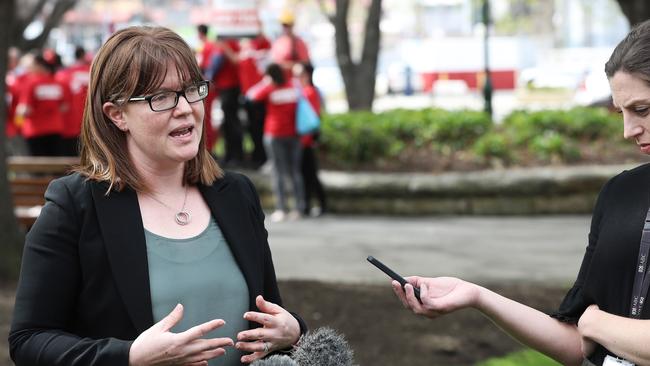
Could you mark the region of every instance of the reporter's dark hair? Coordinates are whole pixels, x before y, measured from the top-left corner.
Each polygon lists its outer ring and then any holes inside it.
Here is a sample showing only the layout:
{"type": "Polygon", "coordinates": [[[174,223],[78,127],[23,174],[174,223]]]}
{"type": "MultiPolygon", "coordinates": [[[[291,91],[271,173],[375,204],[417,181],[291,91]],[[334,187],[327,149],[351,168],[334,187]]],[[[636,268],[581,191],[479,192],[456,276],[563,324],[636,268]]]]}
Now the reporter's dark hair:
{"type": "Polygon", "coordinates": [[[280,65],[279,65],[275,63],[272,63],[268,65],[266,70],[266,74],[270,76],[274,84],[279,85],[283,85],[286,81],[285,73],[284,72],[280,65]]]}
{"type": "Polygon", "coordinates": [[[650,20],[646,20],[632,28],[625,38],[617,45],[609,59],[605,65],[605,72],[608,78],[612,78],[616,72],[621,71],[637,75],[650,84],[650,20]]]}

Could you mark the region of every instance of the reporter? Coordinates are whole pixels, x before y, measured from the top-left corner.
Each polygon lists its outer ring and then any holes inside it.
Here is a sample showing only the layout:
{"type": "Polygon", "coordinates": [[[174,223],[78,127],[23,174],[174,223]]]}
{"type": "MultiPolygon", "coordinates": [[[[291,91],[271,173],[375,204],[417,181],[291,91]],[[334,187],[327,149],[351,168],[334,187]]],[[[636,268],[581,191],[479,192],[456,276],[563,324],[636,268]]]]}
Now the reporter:
{"type": "Polygon", "coordinates": [[[209,94],[191,49],[176,33],[161,27],[130,27],[116,32],[99,51],[92,65],[81,138],[81,164],[76,173],[52,182],[45,195],[47,203],[27,236],[9,340],[11,356],[17,366],[30,365],[238,365],[254,361],[274,351],[291,347],[305,330],[304,321],[282,308],[264,223],[264,217],[255,188],[244,175],[223,172],[205,149],[203,99],[209,94]]]}
{"type": "MultiPolygon", "coordinates": [[[[647,185],[650,180],[650,165],[646,164],[632,170],[623,172],[606,183],[599,195],[593,214],[589,236],[589,241],[577,279],[557,311],[550,316],[497,294],[481,286],[455,278],[435,278],[409,277],[404,291],[397,282],[392,282],[393,289],[405,306],[418,314],[433,318],[464,308],[475,308],[483,313],[514,338],[566,365],[650,365],[650,307],[642,307],[650,285],[650,278],[647,274],[647,259],[650,252],[650,198],[647,185]],[[421,304],[414,298],[413,285],[420,288],[421,304]],[[627,362],[619,363],[618,358],[627,362]]],[[[616,48],[605,66],[615,107],[623,116],[623,133],[625,138],[635,141],[642,153],[650,154],[650,20],[636,26],[616,48]]]]}

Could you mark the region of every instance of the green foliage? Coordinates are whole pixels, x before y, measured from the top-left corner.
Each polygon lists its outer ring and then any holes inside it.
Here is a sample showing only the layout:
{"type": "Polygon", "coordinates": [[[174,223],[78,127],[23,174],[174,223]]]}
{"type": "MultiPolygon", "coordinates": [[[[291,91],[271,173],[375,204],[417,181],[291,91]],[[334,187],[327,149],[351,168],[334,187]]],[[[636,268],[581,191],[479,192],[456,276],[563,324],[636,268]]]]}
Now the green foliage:
{"type": "Polygon", "coordinates": [[[579,107],[568,110],[550,110],[530,112],[526,111],[516,111],[504,118],[503,127],[511,135],[514,142],[519,145],[526,143],[535,137],[550,132],[555,132],[574,139],[591,140],[602,138],[611,138],[620,134],[621,120],[619,116],[610,113],[606,110],[601,108],[594,108],[579,107]]]}
{"type": "Polygon", "coordinates": [[[473,152],[478,156],[487,160],[492,159],[499,159],[506,163],[512,161],[512,148],[508,139],[503,133],[489,132],[479,138],[472,147],[473,152]]]}
{"type": "Polygon", "coordinates": [[[410,145],[420,148],[433,146],[438,150],[450,149],[455,150],[470,145],[479,137],[491,129],[492,123],[488,116],[482,112],[468,111],[451,112],[438,109],[408,110],[402,108],[381,113],[374,114],[370,112],[354,112],[324,116],[322,123],[322,142],[330,158],[344,162],[367,162],[382,158],[397,157],[410,145]]]}
{"type": "Polygon", "coordinates": [[[555,131],[546,131],[543,135],[535,136],[531,141],[529,149],[539,159],[546,161],[574,161],[580,158],[580,152],[572,141],[568,138],[555,131]]]}
{"type": "Polygon", "coordinates": [[[329,162],[336,162],[339,166],[354,167],[360,165],[380,165],[390,159],[405,161],[406,156],[428,156],[449,157],[460,156],[464,159],[486,162],[497,160],[509,164],[523,156],[532,157],[540,162],[571,162],[581,159],[580,146],[594,141],[617,142],[621,140],[621,117],[604,109],[579,107],[567,110],[516,111],[507,116],[500,125],[494,125],[486,113],[466,110],[452,111],[431,108],[418,110],[397,109],[380,113],[365,112],[354,112],[324,116],[322,122],[322,150],[329,162]]]}
{"type": "Polygon", "coordinates": [[[542,354],[532,350],[525,350],[523,351],[515,352],[501,358],[493,358],[475,365],[477,366],[559,366],[560,364],[547,357],[542,354]]]}

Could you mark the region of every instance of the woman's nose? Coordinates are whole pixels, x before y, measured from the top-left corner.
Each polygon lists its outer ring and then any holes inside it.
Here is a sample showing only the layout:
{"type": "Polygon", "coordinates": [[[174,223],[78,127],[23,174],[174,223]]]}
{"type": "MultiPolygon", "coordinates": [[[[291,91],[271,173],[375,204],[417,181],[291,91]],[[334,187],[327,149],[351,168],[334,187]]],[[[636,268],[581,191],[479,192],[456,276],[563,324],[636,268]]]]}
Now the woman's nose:
{"type": "Polygon", "coordinates": [[[624,115],[624,131],[623,131],[625,139],[629,139],[634,138],[638,136],[644,132],[643,128],[634,118],[630,118],[624,115]]]}
{"type": "Polygon", "coordinates": [[[176,106],[173,111],[177,111],[181,113],[187,113],[192,111],[192,108],[190,104],[187,100],[185,96],[186,95],[180,95],[176,106]]]}

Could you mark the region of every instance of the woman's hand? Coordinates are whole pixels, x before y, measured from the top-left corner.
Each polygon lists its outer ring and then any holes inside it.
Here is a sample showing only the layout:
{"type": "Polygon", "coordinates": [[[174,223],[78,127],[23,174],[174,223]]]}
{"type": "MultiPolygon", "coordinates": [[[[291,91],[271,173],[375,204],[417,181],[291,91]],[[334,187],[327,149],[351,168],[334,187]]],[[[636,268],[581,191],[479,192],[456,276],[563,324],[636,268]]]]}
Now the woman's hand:
{"type": "Polygon", "coordinates": [[[171,313],[138,336],[131,346],[129,354],[129,366],[168,365],[201,366],[208,366],[207,360],[221,356],[226,353],[224,347],[233,346],[233,341],[229,338],[202,339],[204,335],[224,325],[224,321],[220,319],[213,320],[193,327],[182,333],[173,333],[169,330],[183,318],[183,306],[179,303],[171,313]]]}
{"type": "Polygon", "coordinates": [[[435,318],[439,316],[456,310],[475,305],[478,300],[479,292],[478,287],[472,284],[456,278],[445,277],[435,278],[427,278],[414,276],[405,278],[409,282],[404,288],[396,281],[392,281],[392,286],[395,293],[402,302],[405,308],[410,309],[415,313],[421,315],[431,318],[435,318]],[[421,304],[414,295],[414,286],[420,288],[420,294],[421,304]]]}
{"type": "Polygon", "coordinates": [[[586,328],[589,327],[591,321],[595,321],[595,316],[597,311],[599,311],[599,307],[595,304],[592,304],[584,311],[578,322],[578,330],[582,337],[581,340],[581,349],[584,357],[587,357],[592,354],[595,350],[597,343],[592,340],[585,335],[586,328]]]}
{"type": "Polygon", "coordinates": [[[256,304],[260,312],[248,312],[244,314],[244,318],[249,321],[253,321],[262,325],[263,327],[240,332],[237,337],[236,348],[243,351],[252,352],[252,354],[241,357],[241,362],[246,363],[252,362],[265,356],[274,350],[286,348],[296,343],[300,336],[300,327],[298,321],[288,312],[278,305],[264,300],[261,295],[256,297],[256,304]]]}

